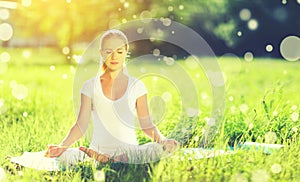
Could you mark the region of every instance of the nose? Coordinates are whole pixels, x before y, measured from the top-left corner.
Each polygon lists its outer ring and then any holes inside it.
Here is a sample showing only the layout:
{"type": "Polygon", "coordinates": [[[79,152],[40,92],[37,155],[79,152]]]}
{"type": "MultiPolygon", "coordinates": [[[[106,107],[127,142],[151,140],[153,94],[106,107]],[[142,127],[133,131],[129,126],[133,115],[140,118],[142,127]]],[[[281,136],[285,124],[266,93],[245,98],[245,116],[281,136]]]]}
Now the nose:
{"type": "Polygon", "coordinates": [[[112,52],[111,54],[111,58],[114,60],[115,59],[117,59],[117,53],[116,52],[112,52]]]}

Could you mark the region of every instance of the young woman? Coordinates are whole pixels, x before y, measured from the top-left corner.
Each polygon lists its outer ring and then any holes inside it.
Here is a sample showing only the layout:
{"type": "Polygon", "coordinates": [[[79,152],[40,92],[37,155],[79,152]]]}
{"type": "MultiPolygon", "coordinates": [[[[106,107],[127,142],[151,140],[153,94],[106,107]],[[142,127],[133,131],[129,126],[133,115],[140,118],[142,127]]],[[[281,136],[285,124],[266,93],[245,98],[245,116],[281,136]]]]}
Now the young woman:
{"type": "Polygon", "coordinates": [[[68,149],[73,143],[82,137],[87,129],[91,114],[93,119],[94,128],[91,142],[89,148],[83,147],[79,147],[80,156],[86,154],[100,162],[106,162],[111,159],[115,161],[132,162],[137,162],[137,158],[147,161],[153,160],[161,155],[163,151],[171,152],[176,149],[179,145],[177,141],[164,137],[150,118],[149,113],[147,99],[147,90],[142,82],[126,73],[125,60],[128,52],[129,46],[127,38],[123,32],[114,29],[106,31],[101,37],[100,44],[100,70],[96,77],[85,82],[81,90],[81,104],[78,118],[66,136],[59,145],[50,145],[47,150],[44,156],[51,157],[59,157],[63,156],[67,159],[69,158],[68,149]],[[143,145],[138,145],[136,137],[134,121],[136,114],[141,128],[145,134],[152,138],[153,142],[143,145]]]}

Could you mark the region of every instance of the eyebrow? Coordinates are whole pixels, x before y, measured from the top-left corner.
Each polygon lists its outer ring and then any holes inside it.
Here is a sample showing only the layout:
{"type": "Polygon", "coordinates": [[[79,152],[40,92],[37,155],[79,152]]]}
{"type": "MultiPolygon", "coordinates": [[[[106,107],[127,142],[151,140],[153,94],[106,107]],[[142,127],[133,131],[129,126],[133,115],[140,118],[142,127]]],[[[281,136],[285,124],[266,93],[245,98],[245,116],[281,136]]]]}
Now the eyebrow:
{"type": "MultiPolygon", "coordinates": [[[[114,49],[117,50],[124,50],[123,46],[122,48],[114,49]]],[[[108,48],[104,50],[109,50],[113,51],[113,49],[108,48]]]]}

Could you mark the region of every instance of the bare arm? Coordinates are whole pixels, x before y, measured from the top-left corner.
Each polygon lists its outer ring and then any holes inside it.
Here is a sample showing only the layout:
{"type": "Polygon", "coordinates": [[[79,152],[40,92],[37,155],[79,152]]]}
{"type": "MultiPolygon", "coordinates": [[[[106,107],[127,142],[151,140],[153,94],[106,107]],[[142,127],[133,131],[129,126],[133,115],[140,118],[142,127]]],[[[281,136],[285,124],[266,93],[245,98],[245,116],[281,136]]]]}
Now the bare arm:
{"type": "Polygon", "coordinates": [[[137,113],[140,125],[144,133],[151,138],[152,138],[152,140],[159,143],[164,140],[166,139],[160,132],[157,127],[152,121],[150,117],[148,108],[147,99],[147,95],[145,94],[137,99],[136,104],[137,113]]]}
{"type": "Polygon", "coordinates": [[[83,94],[81,94],[81,104],[79,113],[76,121],[71,128],[66,136],[59,145],[52,145],[48,146],[48,148],[45,154],[45,156],[50,157],[57,157],[61,155],[66,149],[83,136],[88,126],[88,123],[90,119],[91,111],[91,99],[83,94]]]}
{"type": "Polygon", "coordinates": [[[63,140],[60,145],[69,147],[71,145],[75,142],[82,137],[87,129],[89,120],[90,120],[91,110],[91,99],[83,94],[81,94],[81,104],[79,113],[76,121],[69,131],[69,132],[65,138],[63,140]]]}

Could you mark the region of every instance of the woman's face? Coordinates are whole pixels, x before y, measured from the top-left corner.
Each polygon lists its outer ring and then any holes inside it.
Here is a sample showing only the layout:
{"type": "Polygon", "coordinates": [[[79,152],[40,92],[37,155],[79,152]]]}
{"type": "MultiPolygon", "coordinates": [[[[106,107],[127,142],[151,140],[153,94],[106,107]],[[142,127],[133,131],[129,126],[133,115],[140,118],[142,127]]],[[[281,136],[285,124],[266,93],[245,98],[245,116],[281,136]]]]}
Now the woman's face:
{"type": "Polygon", "coordinates": [[[111,37],[104,40],[102,45],[102,49],[100,50],[102,58],[104,59],[105,63],[110,70],[118,70],[123,68],[123,64],[125,60],[127,53],[126,47],[123,40],[119,38],[115,37],[111,37]]]}

